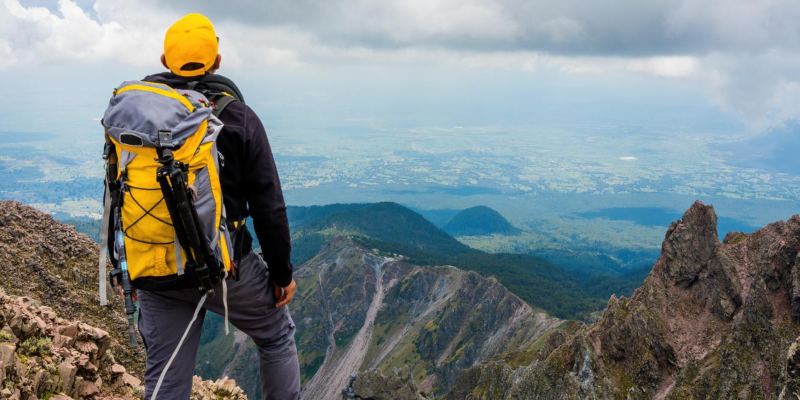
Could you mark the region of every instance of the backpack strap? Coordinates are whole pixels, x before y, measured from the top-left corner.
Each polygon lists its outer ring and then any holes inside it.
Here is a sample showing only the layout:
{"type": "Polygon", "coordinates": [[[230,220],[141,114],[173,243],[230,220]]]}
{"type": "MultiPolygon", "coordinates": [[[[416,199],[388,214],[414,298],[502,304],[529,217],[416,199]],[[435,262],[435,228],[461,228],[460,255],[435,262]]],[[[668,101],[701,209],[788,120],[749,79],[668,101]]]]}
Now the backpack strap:
{"type": "Polygon", "coordinates": [[[225,109],[229,105],[233,102],[238,101],[237,99],[232,96],[228,95],[224,93],[210,93],[211,97],[209,100],[213,102],[214,106],[214,111],[211,112],[215,117],[219,117],[219,116],[225,109]]]}
{"type": "Polygon", "coordinates": [[[245,100],[241,92],[235,83],[227,77],[217,74],[206,74],[201,77],[200,80],[205,86],[214,91],[219,92],[226,92],[241,102],[245,103],[245,100]]]}

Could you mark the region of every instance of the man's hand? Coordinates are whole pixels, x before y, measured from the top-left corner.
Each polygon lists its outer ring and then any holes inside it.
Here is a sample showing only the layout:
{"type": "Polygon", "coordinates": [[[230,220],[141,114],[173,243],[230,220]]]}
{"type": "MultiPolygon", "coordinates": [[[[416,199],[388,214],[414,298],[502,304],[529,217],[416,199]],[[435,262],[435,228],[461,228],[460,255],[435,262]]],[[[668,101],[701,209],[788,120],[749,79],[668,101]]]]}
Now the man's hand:
{"type": "Polygon", "coordinates": [[[294,292],[296,287],[296,283],[293,279],[290,284],[284,288],[281,288],[277,283],[273,283],[275,288],[275,296],[278,300],[276,304],[276,308],[284,306],[288,304],[292,301],[294,292]]]}

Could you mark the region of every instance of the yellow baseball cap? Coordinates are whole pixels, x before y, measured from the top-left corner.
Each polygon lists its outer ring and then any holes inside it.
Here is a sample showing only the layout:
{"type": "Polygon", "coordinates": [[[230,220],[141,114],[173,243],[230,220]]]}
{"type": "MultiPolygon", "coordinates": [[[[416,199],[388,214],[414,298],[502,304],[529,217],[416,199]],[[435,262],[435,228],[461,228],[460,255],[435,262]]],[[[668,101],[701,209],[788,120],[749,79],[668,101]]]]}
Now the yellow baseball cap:
{"type": "Polygon", "coordinates": [[[218,41],[212,22],[202,14],[193,13],[185,16],[173,24],[166,32],[164,43],[164,52],[167,66],[176,75],[188,77],[203,75],[214,65],[218,51],[218,41]],[[202,68],[191,68],[200,66],[191,64],[202,64],[202,68]]]}

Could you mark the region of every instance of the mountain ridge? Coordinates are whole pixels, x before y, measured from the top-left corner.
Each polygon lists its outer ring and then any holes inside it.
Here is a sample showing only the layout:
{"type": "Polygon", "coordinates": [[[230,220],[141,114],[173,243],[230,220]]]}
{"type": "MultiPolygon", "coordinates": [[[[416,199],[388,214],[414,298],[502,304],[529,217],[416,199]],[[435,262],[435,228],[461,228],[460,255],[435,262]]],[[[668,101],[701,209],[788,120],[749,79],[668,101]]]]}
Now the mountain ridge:
{"type": "Polygon", "coordinates": [[[716,229],[716,215],[713,208],[696,201],[680,220],[673,223],[665,235],[661,257],[642,287],[629,298],[612,297],[599,322],[579,328],[573,335],[553,334],[554,343],[517,368],[500,361],[484,363],[466,370],[446,398],[451,399],[654,399],[757,398],[774,399],[779,397],[786,380],[785,363],[787,351],[800,332],[800,219],[796,214],[787,221],[779,221],[750,234],[731,233],[720,243],[716,229]]]}
{"type": "MultiPolygon", "coordinates": [[[[562,322],[530,306],[505,288],[497,279],[449,266],[422,266],[410,264],[401,256],[394,256],[364,247],[351,238],[340,236],[329,242],[319,254],[296,271],[295,276],[299,288],[292,305],[292,315],[298,327],[297,340],[303,377],[305,399],[338,399],[353,372],[373,368],[387,371],[407,365],[414,365],[410,372],[420,379],[420,389],[432,393],[443,393],[454,383],[460,371],[476,362],[521,347],[531,347],[562,322]]],[[[232,375],[250,395],[258,395],[258,390],[247,383],[245,377],[257,375],[257,370],[245,360],[256,350],[247,344],[237,350],[237,355],[226,369],[241,373],[232,375]]]]}

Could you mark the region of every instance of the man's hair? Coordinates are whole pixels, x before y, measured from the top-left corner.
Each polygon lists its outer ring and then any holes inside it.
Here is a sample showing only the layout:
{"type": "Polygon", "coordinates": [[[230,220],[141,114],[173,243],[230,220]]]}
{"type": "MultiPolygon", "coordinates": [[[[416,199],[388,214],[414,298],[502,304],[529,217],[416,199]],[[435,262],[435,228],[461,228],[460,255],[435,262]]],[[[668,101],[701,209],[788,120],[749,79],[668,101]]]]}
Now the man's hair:
{"type": "Polygon", "coordinates": [[[180,69],[180,70],[185,71],[192,71],[204,68],[204,64],[197,62],[191,62],[184,64],[180,69]]]}

